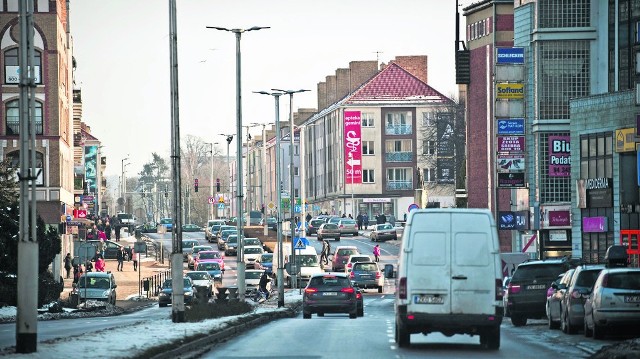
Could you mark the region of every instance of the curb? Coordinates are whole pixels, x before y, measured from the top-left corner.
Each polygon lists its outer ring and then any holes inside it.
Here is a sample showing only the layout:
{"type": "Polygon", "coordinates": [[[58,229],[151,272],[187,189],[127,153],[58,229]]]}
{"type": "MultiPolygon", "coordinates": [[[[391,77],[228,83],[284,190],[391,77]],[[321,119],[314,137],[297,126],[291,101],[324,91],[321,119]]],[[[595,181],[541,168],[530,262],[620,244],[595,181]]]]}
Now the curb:
{"type": "MultiPolygon", "coordinates": [[[[186,343],[157,355],[147,356],[140,356],[141,358],[164,359],[185,358],[192,358],[199,357],[199,354],[210,350],[213,345],[218,343],[261,325],[274,320],[285,318],[293,318],[299,313],[301,306],[301,302],[292,308],[288,308],[284,311],[255,314],[257,318],[249,320],[245,322],[234,324],[218,332],[191,340],[188,337],[183,339],[186,343]]],[[[149,351],[151,348],[147,348],[149,351]]]]}

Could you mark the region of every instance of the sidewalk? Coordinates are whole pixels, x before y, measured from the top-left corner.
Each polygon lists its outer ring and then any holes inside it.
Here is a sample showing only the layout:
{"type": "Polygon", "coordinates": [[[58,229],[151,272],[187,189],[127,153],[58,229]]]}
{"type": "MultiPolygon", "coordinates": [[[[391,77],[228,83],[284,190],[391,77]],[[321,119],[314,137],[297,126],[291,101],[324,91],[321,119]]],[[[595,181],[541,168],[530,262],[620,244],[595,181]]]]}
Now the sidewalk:
{"type": "MultiPolygon", "coordinates": [[[[117,271],[117,260],[113,259],[105,260],[106,264],[106,271],[112,272],[115,277],[117,286],[117,297],[116,306],[127,309],[133,305],[145,304],[131,299],[139,296],[139,280],[155,275],[155,274],[169,270],[169,264],[166,260],[164,264],[156,261],[153,255],[146,256],[144,253],[141,253],[137,272],[133,270],[133,261],[125,261],[123,267],[123,271],[117,271]]],[[[64,289],[60,296],[60,300],[67,300],[72,289],[73,278],[64,279],[64,289]]],[[[126,247],[130,246],[133,247],[133,243],[136,242],[136,238],[132,235],[127,237],[122,237],[118,243],[126,247]]]]}

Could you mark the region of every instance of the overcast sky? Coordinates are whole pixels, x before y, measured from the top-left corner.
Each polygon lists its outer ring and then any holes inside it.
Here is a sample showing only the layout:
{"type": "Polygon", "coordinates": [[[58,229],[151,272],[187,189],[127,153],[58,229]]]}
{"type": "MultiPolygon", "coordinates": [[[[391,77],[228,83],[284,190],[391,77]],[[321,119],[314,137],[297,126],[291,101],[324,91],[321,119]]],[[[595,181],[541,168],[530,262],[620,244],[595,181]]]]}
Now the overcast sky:
{"type": "MultiPolygon", "coordinates": [[[[348,68],[349,61],[378,60],[385,63],[399,55],[427,55],[429,84],[448,97],[456,93],[454,64],[455,0],[232,0],[177,0],[177,20],[180,126],[181,136],[195,135],[207,142],[218,142],[222,152],[226,154],[226,143],[220,133],[236,134],[235,87],[235,34],[209,29],[205,27],[247,28],[266,25],[272,28],[243,34],[241,42],[243,124],[274,122],[274,98],[251,92],[275,88],[312,90],[295,96],[293,108],[317,108],[317,84],[340,68],[348,68]]],[[[169,0],[72,0],[70,6],[70,27],[74,43],[74,56],[77,62],[75,74],[76,88],[82,89],[83,119],[102,142],[107,158],[107,175],[120,175],[122,159],[129,155],[128,177],[140,172],[143,164],[151,161],[151,153],[156,152],[167,158],[170,152],[171,136],[170,125],[169,0]]],[[[281,100],[281,120],[288,119],[289,101],[287,96],[281,100]]],[[[469,5],[472,1],[460,1],[461,5],[469,5]]],[[[251,133],[259,133],[261,128],[254,128],[251,133]]],[[[235,149],[235,138],[230,148],[235,149]]]]}

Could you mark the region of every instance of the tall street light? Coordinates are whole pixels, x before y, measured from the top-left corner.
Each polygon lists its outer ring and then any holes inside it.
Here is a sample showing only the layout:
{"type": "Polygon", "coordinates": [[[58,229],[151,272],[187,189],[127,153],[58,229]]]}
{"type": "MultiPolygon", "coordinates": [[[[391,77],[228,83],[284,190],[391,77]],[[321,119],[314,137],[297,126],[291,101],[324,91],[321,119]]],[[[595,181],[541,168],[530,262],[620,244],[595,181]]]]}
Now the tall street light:
{"type": "MultiPolygon", "coordinates": [[[[210,194],[210,198],[213,198],[213,187],[214,183],[213,178],[213,151],[214,143],[204,143],[210,145],[210,194]]],[[[212,220],[214,217],[214,209],[215,203],[211,203],[209,207],[209,220],[212,220]]]]}
{"type": "MultiPolygon", "coordinates": [[[[251,159],[252,151],[250,145],[252,138],[249,132],[250,128],[260,125],[253,123],[248,125],[242,126],[246,128],[246,132],[247,150],[246,149],[247,157],[247,174],[246,185],[247,191],[246,210],[249,217],[247,220],[247,223],[251,224],[250,220],[251,218],[249,214],[253,209],[253,202],[252,195],[253,197],[255,192],[253,189],[253,182],[251,174],[252,173],[251,164],[251,159]]],[[[252,170],[255,171],[255,168],[252,170]]]]}
{"type": "Polygon", "coordinates": [[[267,124],[253,123],[252,125],[258,126],[262,126],[262,168],[260,171],[260,193],[259,197],[262,202],[261,209],[262,213],[263,225],[263,233],[266,237],[268,234],[268,229],[266,205],[266,175],[267,168],[266,159],[266,146],[267,142],[266,135],[266,128],[267,124]]]}
{"type": "MultiPolygon", "coordinates": [[[[233,134],[227,135],[229,134],[218,134],[225,137],[227,144],[227,165],[229,173],[229,177],[228,188],[229,198],[228,207],[230,211],[231,210],[231,197],[232,189],[231,191],[232,177],[232,172],[230,166],[230,154],[229,147],[230,149],[230,144],[233,140],[234,135],[233,134]]],[[[228,218],[232,217],[231,216],[229,211],[229,215],[226,217],[228,218]]],[[[227,188],[227,185],[223,187],[227,188]]]]}
{"type": "Polygon", "coordinates": [[[284,260],[283,249],[282,226],[282,192],[280,186],[281,181],[280,160],[280,138],[279,103],[279,97],[284,94],[280,92],[254,91],[254,93],[273,96],[275,100],[275,128],[276,146],[275,153],[276,171],[275,169],[276,177],[277,205],[277,242],[278,250],[276,254],[278,260],[277,275],[278,297],[278,307],[284,307],[284,260]]]}
{"type": "Polygon", "coordinates": [[[122,211],[125,212],[124,204],[125,204],[124,198],[126,194],[126,181],[125,170],[125,166],[131,164],[128,162],[125,165],[125,161],[129,160],[129,154],[127,154],[127,157],[121,160],[121,165],[122,163],[121,170],[121,179],[120,196],[122,199],[122,207],[123,205],[122,211]]]}
{"type": "MultiPolygon", "coordinates": [[[[302,89],[296,90],[291,90],[271,89],[274,91],[278,91],[289,95],[290,102],[289,107],[289,122],[290,130],[289,132],[290,138],[290,197],[291,201],[290,206],[290,210],[291,216],[290,221],[291,237],[293,246],[295,234],[295,201],[294,168],[294,132],[293,105],[293,95],[296,93],[306,92],[311,90],[302,89]]],[[[295,255],[295,248],[292,252],[292,262],[293,272],[291,276],[292,288],[297,287],[297,269],[298,271],[295,255]]]]}
{"type": "Polygon", "coordinates": [[[245,292],[245,271],[243,247],[243,241],[241,239],[243,234],[242,209],[242,199],[243,195],[242,182],[242,140],[241,142],[242,122],[241,89],[241,54],[240,45],[242,32],[255,31],[263,29],[267,29],[270,27],[260,27],[256,26],[246,29],[230,29],[221,27],[207,26],[207,28],[234,33],[236,38],[236,119],[237,153],[237,201],[236,216],[238,244],[237,266],[238,288],[240,302],[244,300],[245,292]]]}

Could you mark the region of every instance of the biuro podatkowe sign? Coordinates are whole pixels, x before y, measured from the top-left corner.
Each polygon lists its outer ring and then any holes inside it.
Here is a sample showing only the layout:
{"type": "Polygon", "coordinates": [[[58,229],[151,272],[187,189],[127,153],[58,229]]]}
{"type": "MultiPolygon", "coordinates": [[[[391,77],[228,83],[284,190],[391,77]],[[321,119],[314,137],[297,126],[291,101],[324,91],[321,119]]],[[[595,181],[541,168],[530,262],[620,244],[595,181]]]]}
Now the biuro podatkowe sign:
{"type": "Polygon", "coordinates": [[[496,83],[496,99],[524,99],[524,84],[520,83],[496,83]]]}

